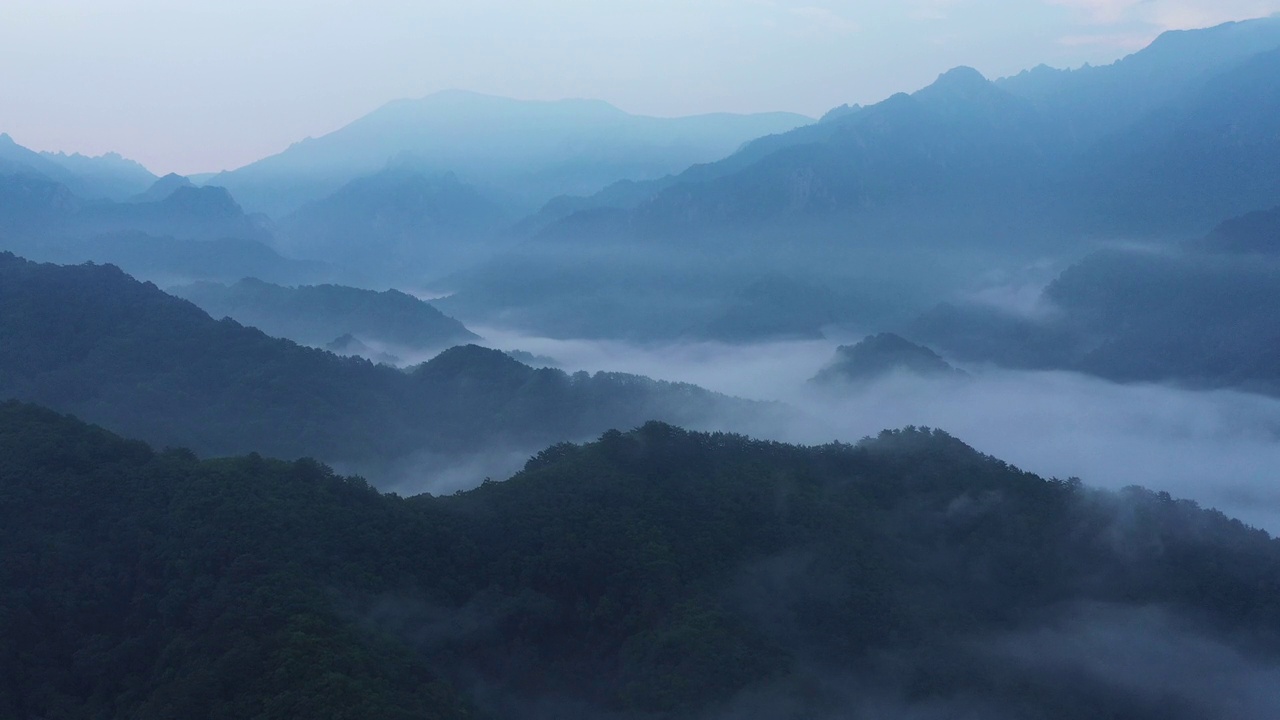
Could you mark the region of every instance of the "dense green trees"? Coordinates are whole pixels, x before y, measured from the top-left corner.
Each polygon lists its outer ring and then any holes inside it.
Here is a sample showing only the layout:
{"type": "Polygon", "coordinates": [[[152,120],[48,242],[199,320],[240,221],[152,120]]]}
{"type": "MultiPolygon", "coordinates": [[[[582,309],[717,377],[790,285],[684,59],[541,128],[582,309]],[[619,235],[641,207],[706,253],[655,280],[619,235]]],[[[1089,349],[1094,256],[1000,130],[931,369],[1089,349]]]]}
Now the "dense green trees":
{"type": "Polygon", "coordinates": [[[629,433],[610,431],[593,444],[549,446],[513,479],[449,497],[388,497],[311,461],[281,462],[255,456],[202,462],[186,451],[158,452],[46,410],[10,402],[0,406],[0,703],[2,717],[499,717],[580,716],[692,717],[764,702],[779,717],[808,717],[823,710],[859,718],[890,701],[905,707],[979,707],[1016,717],[1221,717],[1225,701],[1188,684],[1161,695],[1142,683],[1160,680],[1107,675],[1105,661],[1087,654],[1058,671],[1017,656],[1018,637],[1033,636],[1037,657],[1064,655],[1101,634],[1130,632],[1134,614],[1158,626],[1142,644],[1193,638],[1218,682],[1262,677],[1280,656],[1280,550],[1267,535],[1186,502],[1142,490],[1108,493],[1025,474],[936,431],[906,429],[858,444],[803,448],[651,424],[629,433]],[[1084,623],[1068,643],[1047,635],[1062,622],[1084,623]]]}

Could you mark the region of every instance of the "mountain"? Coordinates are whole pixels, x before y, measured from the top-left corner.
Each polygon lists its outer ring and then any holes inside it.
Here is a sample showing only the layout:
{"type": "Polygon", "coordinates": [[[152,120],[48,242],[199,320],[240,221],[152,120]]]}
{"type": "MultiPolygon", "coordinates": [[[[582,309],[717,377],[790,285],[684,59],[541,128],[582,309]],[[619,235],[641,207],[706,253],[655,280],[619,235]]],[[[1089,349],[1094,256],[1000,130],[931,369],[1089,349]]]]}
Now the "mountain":
{"type": "MultiPolygon", "coordinates": [[[[789,142],[785,135],[771,142],[778,147],[752,164],[730,173],[673,185],[633,211],[636,230],[649,236],[676,229],[738,228],[760,223],[782,224],[822,217],[840,218],[851,212],[876,213],[884,206],[925,200],[942,212],[967,214],[988,210],[982,199],[1001,191],[1014,203],[1026,195],[1018,186],[1028,173],[1044,168],[1056,149],[1031,105],[999,89],[970,68],[958,68],[940,76],[934,84],[912,95],[900,94],[822,129],[825,137],[812,143],[807,127],[796,131],[797,142],[789,142]]],[[[709,175],[707,170],[692,169],[690,175],[709,175]]]]}
{"type": "Polygon", "coordinates": [[[159,179],[152,188],[164,188],[162,199],[121,202],[84,200],[64,184],[34,173],[22,172],[10,175],[0,174],[0,248],[42,261],[64,263],[100,262],[117,264],[138,276],[164,284],[185,283],[202,280],[228,282],[252,275],[280,282],[313,282],[331,272],[319,264],[284,258],[271,247],[272,233],[260,218],[247,216],[223,188],[196,188],[170,178],[159,179]]]}
{"type": "Polygon", "coordinates": [[[347,336],[361,343],[373,343],[394,353],[403,351],[436,352],[451,346],[480,339],[458,322],[417,298],[395,290],[380,292],[333,285],[285,287],[246,277],[232,285],[201,283],[172,288],[171,293],[194,303],[213,317],[230,317],[244,325],[256,327],[272,336],[286,338],[305,345],[326,346],[337,338],[347,336]]]}
{"type": "Polygon", "coordinates": [[[140,164],[113,153],[91,158],[80,154],[48,153],[37,153],[19,145],[7,134],[0,133],[0,175],[24,174],[35,175],[66,185],[71,192],[86,200],[104,200],[122,201],[144,190],[157,178],[140,164]]]}
{"type": "Polygon", "coordinates": [[[811,122],[807,117],[783,113],[752,115],[718,114],[668,119],[631,115],[598,100],[524,101],[459,91],[446,91],[419,99],[395,101],[330,134],[298,143],[281,153],[215,177],[212,182],[228,188],[252,210],[281,217],[307,203],[328,196],[353,179],[378,172],[390,159],[407,152],[418,158],[436,174],[454,172],[461,181],[504,196],[513,208],[531,210],[559,194],[589,194],[619,179],[649,179],[677,172],[692,164],[721,158],[748,140],[811,122]]]}
{"type": "MultiPolygon", "coordinates": [[[[493,462],[504,453],[593,435],[608,427],[630,427],[655,418],[708,427],[731,413],[744,418],[767,409],[688,386],[617,373],[574,373],[528,367],[493,349],[458,346],[407,372],[294,344],[226,319],[215,321],[193,304],[136,281],[112,266],[41,266],[4,253],[0,257],[0,363],[0,396],[39,402],[163,446],[184,446],[216,455],[256,451],[282,457],[313,456],[354,468],[385,483],[420,481],[425,470],[479,454],[493,462]]],[[[351,293],[319,289],[315,294],[351,298],[351,293]]]]}
{"type": "Polygon", "coordinates": [[[291,255],[329,262],[347,274],[375,284],[406,280],[420,283],[492,254],[496,232],[512,219],[505,208],[476,189],[459,181],[453,173],[431,174],[419,160],[401,156],[376,174],[352,180],[332,195],[307,204],[281,220],[277,227],[278,245],[291,255]]]}
{"type": "Polygon", "coordinates": [[[888,431],[858,444],[805,448],[685,431],[656,422],[582,446],[559,444],[538,453],[516,477],[452,496],[388,497],[312,461],[281,462],[256,456],[204,461],[181,449],[160,452],[50,411],[10,402],[0,408],[0,624],[0,714],[9,717],[194,718],[236,717],[433,718],[986,717],[1184,719],[1275,716],[1280,640],[1276,540],[1215,512],[1141,488],[1109,493],[1024,473],[935,430],[888,431]]]}
{"type": "Polygon", "coordinates": [[[1280,78],[1280,47],[1252,57],[1122,131],[1099,142],[1082,156],[1075,171],[1075,184],[1085,189],[1086,208],[1096,213],[1088,227],[1151,237],[1192,237],[1210,230],[1220,219],[1275,205],[1280,193],[1280,93],[1275,79],[1280,78]]]}
{"type": "Polygon", "coordinates": [[[36,238],[80,238],[117,233],[139,233],[183,239],[210,239],[233,238],[265,241],[270,239],[270,233],[261,218],[248,216],[224,188],[212,187],[177,186],[162,199],[143,202],[86,201],[62,183],[34,173],[16,173],[11,175],[0,175],[0,229],[7,229],[14,235],[36,238]]]}
{"type": "MultiPolygon", "coordinates": [[[[766,272],[810,278],[832,288],[865,288],[866,306],[841,312],[863,317],[870,326],[885,327],[970,288],[978,274],[1023,266],[1047,257],[1075,261],[1104,241],[1122,238],[1174,243],[1204,234],[1222,218],[1273,205],[1280,196],[1280,19],[1273,18],[1166,36],[1113,66],[1056,73],[1047,70],[992,83],[970,68],[955,68],[917,92],[832,114],[824,121],[754,141],[723,160],[692,167],[673,177],[612,187],[592,197],[557,199],[519,227],[532,236],[508,254],[455,275],[447,284],[458,312],[474,324],[514,316],[529,318],[541,332],[557,332],[558,326],[618,328],[616,317],[594,318],[601,306],[579,300],[563,308],[582,317],[542,311],[544,300],[592,273],[589,259],[650,253],[679,268],[678,281],[667,281],[664,300],[640,296],[640,303],[697,316],[707,307],[708,286],[721,297],[766,272]],[[519,266],[529,279],[511,280],[511,268],[519,266]]],[[[665,273],[664,263],[655,261],[636,271],[665,273]]],[[[633,291],[662,279],[629,279],[633,291]]]]}
{"type": "Polygon", "coordinates": [[[181,188],[195,187],[189,178],[175,173],[171,173],[158,179],[143,192],[132,198],[138,202],[158,202],[168,198],[181,188]]]}
{"type": "Polygon", "coordinates": [[[1043,171],[1060,150],[1051,129],[1029,102],[1000,89],[973,69],[961,67],[940,75],[935,83],[911,95],[898,94],[881,103],[826,122],[757,140],[726,159],[689,169],[661,185],[629,214],[626,232],[652,238],[665,231],[740,230],[759,223],[796,223],[823,216],[845,220],[849,212],[875,212],[888,204],[941,197],[948,212],[982,212],[985,203],[974,202],[999,189],[1017,198],[1025,194],[1016,187],[1030,172],[1043,171]]]}
{"type": "Polygon", "coordinates": [[[82,211],[85,203],[65,186],[37,173],[23,170],[10,174],[0,173],[0,229],[7,237],[35,232],[39,229],[55,225],[82,211]]]}
{"type": "MultiPolygon", "coordinates": [[[[1274,311],[1280,302],[1280,257],[1217,247],[1223,241],[1220,232],[1188,248],[1160,250],[1112,250],[1095,253],[1068,268],[1043,291],[1040,305],[1046,310],[1034,316],[1022,316],[983,306],[948,304],[934,309],[908,325],[912,334],[958,358],[1018,368],[1074,370],[1124,382],[1171,382],[1200,388],[1232,388],[1280,395],[1280,316],[1274,311]]],[[[1247,218],[1225,224],[1227,236],[1237,227],[1249,228],[1255,220],[1247,218]]]]}
{"type": "Polygon", "coordinates": [[[87,156],[77,153],[70,154],[43,152],[42,156],[65,169],[75,177],[69,186],[78,194],[89,199],[100,199],[123,201],[143,191],[156,181],[156,176],[139,163],[115,153],[109,153],[99,156],[87,156]]]}
{"type": "Polygon", "coordinates": [[[999,88],[1030,101],[1048,117],[1061,126],[1064,139],[1083,146],[1131,126],[1148,115],[1201,88],[1216,77],[1257,55],[1280,47],[1280,18],[1273,17],[1241,22],[1232,22],[1205,29],[1165,32],[1144,49],[1109,65],[1057,70],[1044,65],[997,81],[999,88]]]}
{"type": "Polygon", "coordinates": [[[73,232],[80,234],[99,234],[111,232],[141,232],[153,235],[195,239],[213,239],[227,237],[270,241],[270,232],[259,219],[246,215],[240,206],[224,188],[211,186],[197,187],[180,185],[162,199],[151,202],[143,202],[94,205],[69,223],[73,232]]]}
{"type": "Polygon", "coordinates": [[[828,385],[839,383],[865,383],[896,373],[900,373],[923,377],[961,377],[965,374],[952,366],[931,349],[911,342],[894,333],[882,333],[867,337],[854,345],[839,346],[836,351],[836,357],[810,381],[815,384],[828,385]]]}
{"type": "MultiPolygon", "coordinates": [[[[928,299],[953,287],[962,273],[1014,252],[1016,245],[1041,246],[1042,238],[1027,227],[1043,218],[1042,198],[1024,174],[1062,162],[1029,103],[1001,91],[971,69],[958,69],[916,95],[900,95],[844,118],[753,143],[741,152],[763,154],[751,163],[732,157],[712,165],[692,168],[631,209],[594,208],[571,213],[514,249],[451,277],[442,288],[455,292],[448,307],[471,322],[498,322],[514,316],[538,332],[563,335],[568,327],[612,337],[639,329],[642,339],[682,334],[691,326],[716,328],[716,301],[753,283],[764,273],[804,278],[817,286],[852,289],[866,304],[838,313],[880,324],[928,299]],[[606,279],[620,298],[603,303],[591,300],[586,289],[606,279]],[[602,315],[624,300],[653,316],[630,319],[618,314],[602,315]],[[612,278],[619,257],[628,263],[625,278],[612,278]],[[686,327],[671,328],[663,318],[683,318],[686,327]],[[562,304],[548,300],[573,292],[562,304]],[[967,242],[981,233],[981,244],[967,242]]],[[[787,319],[800,326],[819,327],[826,317],[787,319]]]]}
{"type": "Polygon", "coordinates": [[[913,208],[942,214],[960,238],[976,221],[997,237],[1019,228],[1044,234],[1054,224],[1068,224],[1075,211],[1106,211],[1107,225],[1083,224],[1090,230],[1166,231],[1175,221],[1201,227],[1277,196],[1274,80],[1280,72],[1280,18],[1166,36],[1113,66],[1073,72],[1071,80],[1047,84],[1035,91],[1017,79],[990,83],[968,67],[952,70],[922,90],[766,140],[772,151],[745,166],[733,157],[723,161],[730,173],[691,168],[687,179],[661,191],[634,212],[632,222],[649,232],[697,229],[700,222],[717,228],[732,222],[766,222],[853,211],[852,228],[881,219],[885,230],[910,236],[913,208]],[[1073,127],[1070,113],[1108,124],[1094,132],[1073,127]],[[1042,217],[1024,212],[1027,204],[1050,213],[1042,217]],[[1100,103],[1119,108],[1110,115],[1095,108],[1100,103]],[[1171,220],[1159,214],[1182,206],[1171,220]]]}

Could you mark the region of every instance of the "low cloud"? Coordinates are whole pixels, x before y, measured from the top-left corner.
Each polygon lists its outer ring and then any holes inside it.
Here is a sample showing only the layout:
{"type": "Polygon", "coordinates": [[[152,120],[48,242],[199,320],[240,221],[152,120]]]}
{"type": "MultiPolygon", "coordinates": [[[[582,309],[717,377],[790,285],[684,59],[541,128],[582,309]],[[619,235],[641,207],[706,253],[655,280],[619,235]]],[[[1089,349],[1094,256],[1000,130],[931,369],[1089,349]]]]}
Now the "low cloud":
{"type": "Polygon", "coordinates": [[[614,370],[694,383],[724,393],[752,399],[785,402],[789,407],[770,420],[724,417],[716,425],[721,428],[795,443],[853,442],[887,428],[917,425],[941,428],[982,451],[1044,476],[1079,477],[1092,486],[1111,488],[1140,485],[1190,499],[1272,532],[1280,532],[1280,414],[1280,399],[1236,391],[1205,391],[1151,384],[1119,384],[1077,373],[1016,371],[968,365],[968,380],[892,376],[854,388],[814,388],[806,382],[832,358],[837,344],[857,341],[860,337],[734,346],[707,342],[641,347],[624,343],[536,338],[484,329],[484,336],[501,349],[517,348],[552,357],[567,370],[614,370]]]}

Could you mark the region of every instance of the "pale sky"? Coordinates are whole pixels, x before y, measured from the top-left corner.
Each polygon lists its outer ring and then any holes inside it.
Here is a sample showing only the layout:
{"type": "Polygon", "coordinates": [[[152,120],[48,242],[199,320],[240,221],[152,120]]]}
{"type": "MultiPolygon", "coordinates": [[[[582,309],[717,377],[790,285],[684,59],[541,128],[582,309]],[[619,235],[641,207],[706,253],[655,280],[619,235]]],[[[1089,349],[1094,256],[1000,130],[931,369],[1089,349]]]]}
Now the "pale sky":
{"type": "Polygon", "coordinates": [[[816,116],[839,104],[876,102],[897,91],[914,91],[954,65],[969,65],[994,78],[1042,63],[1060,67],[1108,63],[1143,46],[1162,30],[1200,27],[1280,12],[1280,0],[98,0],[0,0],[0,129],[28,148],[95,154],[116,150],[159,173],[212,171],[241,166],[308,136],[323,135],[392,100],[456,88],[529,99],[600,98],[633,113],[667,116],[708,112],[788,110],[816,116]]]}

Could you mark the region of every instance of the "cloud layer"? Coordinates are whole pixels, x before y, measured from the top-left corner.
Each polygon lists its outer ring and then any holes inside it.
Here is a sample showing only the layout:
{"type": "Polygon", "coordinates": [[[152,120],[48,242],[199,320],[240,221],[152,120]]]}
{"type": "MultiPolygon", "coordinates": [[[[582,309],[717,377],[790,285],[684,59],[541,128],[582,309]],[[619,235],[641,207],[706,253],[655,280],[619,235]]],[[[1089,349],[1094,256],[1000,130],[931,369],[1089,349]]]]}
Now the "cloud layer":
{"type": "Polygon", "coordinates": [[[942,428],[980,450],[1044,476],[1077,477],[1094,486],[1113,488],[1140,485],[1197,501],[1255,525],[1280,534],[1280,399],[1229,391],[1199,391],[1156,385],[1122,385],[1074,373],[1009,371],[986,367],[969,367],[969,381],[891,376],[865,387],[838,389],[810,387],[806,381],[833,356],[834,341],[784,342],[746,346],[703,343],[640,348],[622,343],[554,340],[508,335],[485,328],[481,333],[499,347],[522,349],[557,359],[566,370],[616,370],[699,384],[714,390],[753,399],[785,402],[796,408],[765,424],[746,423],[737,418],[724,418],[718,427],[797,443],[853,442],[886,428],[919,425],[942,428]]]}

